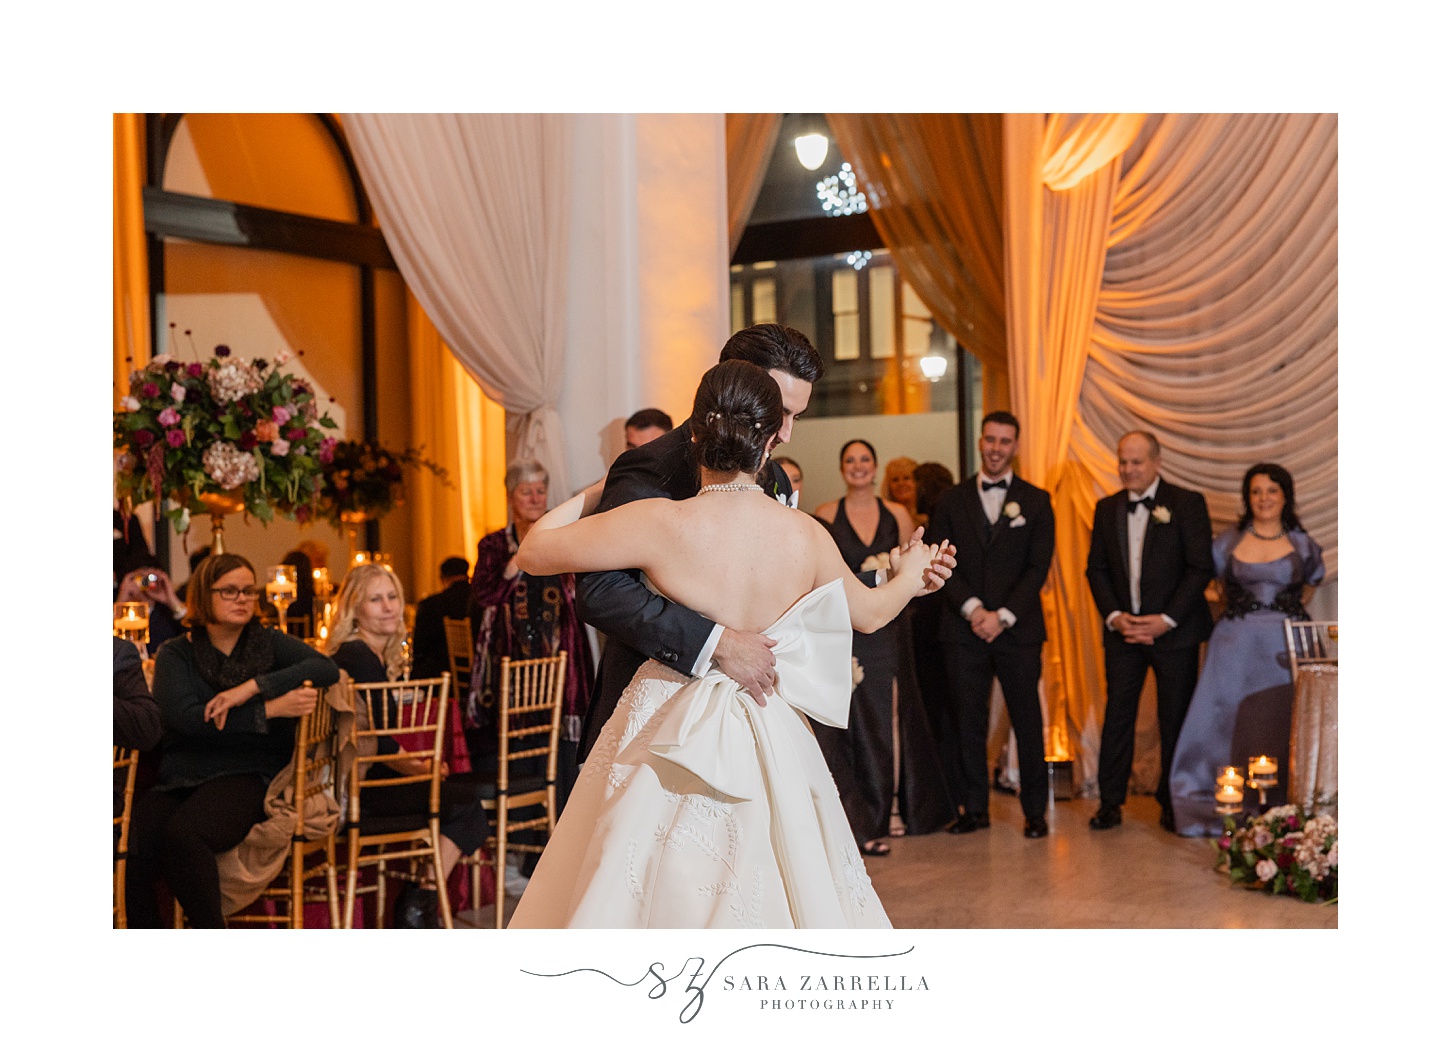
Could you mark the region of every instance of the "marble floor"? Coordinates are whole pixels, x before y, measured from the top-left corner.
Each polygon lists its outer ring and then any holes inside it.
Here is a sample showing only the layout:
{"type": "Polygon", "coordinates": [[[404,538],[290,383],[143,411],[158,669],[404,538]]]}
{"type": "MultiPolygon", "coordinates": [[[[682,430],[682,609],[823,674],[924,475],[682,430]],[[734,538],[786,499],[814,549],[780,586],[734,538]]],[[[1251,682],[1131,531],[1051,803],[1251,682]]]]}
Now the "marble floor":
{"type": "MultiPolygon", "coordinates": [[[[1226,876],[1215,871],[1216,851],[1213,840],[1174,837],[1158,828],[1158,804],[1149,796],[1130,796],[1122,827],[1097,833],[1086,826],[1097,802],[1080,799],[1057,802],[1051,808],[1049,837],[1031,841],[1022,837],[1022,817],[1015,797],[992,793],[991,828],[964,836],[945,833],[892,839],[893,852],[887,857],[865,859],[876,890],[896,928],[1063,929],[1124,928],[1333,929],[1338,927],[1338,905],[1312,905],[1293,898],[1230,887],[1226,876]]],[[[493,909],[458,915],[457,926],[493,928],[493,909]]],[[[506,901],[506,913],[512,912],[514,900],[506,901]]]]}

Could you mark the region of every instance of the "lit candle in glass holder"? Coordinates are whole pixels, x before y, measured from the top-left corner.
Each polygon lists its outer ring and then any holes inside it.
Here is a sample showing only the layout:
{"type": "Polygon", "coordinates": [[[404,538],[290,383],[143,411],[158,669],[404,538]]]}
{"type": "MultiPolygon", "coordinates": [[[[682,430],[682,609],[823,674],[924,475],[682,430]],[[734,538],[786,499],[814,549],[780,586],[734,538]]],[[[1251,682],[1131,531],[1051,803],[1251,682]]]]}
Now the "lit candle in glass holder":
{"type": "Polygon", "coordinates": [[[1243,789],[1245,782],[1245,777],[1239,774],[1235,766],[1226,766],[1221,768],[1220,772],[1216,779],[1216,783],[1221,787],[1230,786],[1243,789]]]}
{"type": "Polygon", "coordinates": [[[1230,784],[1220,784],[1216,790],[1215,805],[1216,811],[1222,814],[1236,814],[1242,809],[1243,799],[1243,791],[1240,787],[1230,784]]]}
{"type": "Polygon", "coordinates": [[[298,590],[296,571],[295,567],[290,565],[278,565],[268,569],[264,589],[267,599],[277,609],[279,629],[286,631],[286,610],[296,599],[298,590]]]}
{"type": "Polygon", "coordinates": [[[1248,766],[1249,786],[1256,788],[1273,788],[1277,786],[1277,758],[1261,755],[1250,760],[1248,766]]]}
{"type": "Polygon", "coordinates": [[[145,602],[119,602],[114,604],[113,627],[113,635],[127,639],[143,646],[149,642],[149,616],[148,607],[145,602]]]}
{"type": "Polygon", "coordinates": [[[350,567],[357,567],[371,562],[372,555],[367,550],[360,550],[354,552],[351,557],[350,567]]]}

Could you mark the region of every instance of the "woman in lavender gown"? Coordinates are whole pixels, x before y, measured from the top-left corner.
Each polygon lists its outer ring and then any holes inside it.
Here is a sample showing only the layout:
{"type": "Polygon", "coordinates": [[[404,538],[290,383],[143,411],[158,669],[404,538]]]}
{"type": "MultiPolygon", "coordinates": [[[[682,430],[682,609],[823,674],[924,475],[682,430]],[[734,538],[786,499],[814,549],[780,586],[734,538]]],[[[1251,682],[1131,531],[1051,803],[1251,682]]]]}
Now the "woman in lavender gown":
{"type": "MultiPolygon", "coordinates": [[[[1305,606],[1325,572],[1320,548],[1301,526],[1295,512],[1293,480],[1283,466],[1264,462],[1248,469],[1241,484],[1244,511],[1238,525],[1217,537],[1212,548],[1225,611],[1212,633],[1204,663],[1176,748],[1171,771],[1170,788],[1177,833],[1186,836],[1214,836],[1222,832],[1222,818],[1214,809],[1215,779],[1223,766],[1236,765],[1243,771],[1249,758],[1263,754],[1279,757],[1282,779],[1287,771],[1293,697],[1283,625],[1286,618],[1308,620],[1305,606]]],[[[1284,786],[1269,791],[1271,805],[1284,802],[1284,786]]]]}

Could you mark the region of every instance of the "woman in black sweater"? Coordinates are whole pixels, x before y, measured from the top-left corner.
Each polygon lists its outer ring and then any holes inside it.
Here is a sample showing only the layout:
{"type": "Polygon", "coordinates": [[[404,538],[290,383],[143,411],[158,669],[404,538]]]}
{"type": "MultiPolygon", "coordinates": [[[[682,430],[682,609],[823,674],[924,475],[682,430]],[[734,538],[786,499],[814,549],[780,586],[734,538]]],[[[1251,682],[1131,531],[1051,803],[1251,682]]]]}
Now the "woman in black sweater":
{"type": "MultiPolygon", "coordinates": [[[[402,673],[403,601],[401,585],[393,572],[379,565],[362,565],[352,568],[338,593],[336,619],[327,646],[335,663],[357,683],[378,683],[398,679],[402,673]]],[[[480,800],[488,793],[477,783],[460,778],[445,778],[440,793],[441,860],[446,878],[462,857],[479,849],[488,833],[489,820],[480,800]]],[[[428,812],[427,793],[420,784],[401,787],[373,787],[362,790],[361,817],[417,817],[424,821],[428,812]]],[[[406,885],[394,910],[394,926],[401,928],[436,927],[438,894],[430,863],[421,887],[406,885]]],[[[426,773],[432,768],[428,756],[369,767],[368,778],[426,773]]],[[[397,752],[397,742],[388,735],[379,739],[379,753],[397,752]]],[[[383,692],[373,691],[374,713],[382,715],[383,692]]]]}
{"type": "Polygon", "coordinates": [[[296,719],[314,709],[319,689],[338,681],[338,667],[298,639],[262,627],[255,615],[258,594],[253,566],[239,555],[221,554],[203,560],[188,584],[186,624],[190,633],[166,642],[157,652],[153,689],[164,727],[156,786],[138,798],[133,814],[126,893],[128,924],[134,928],[161,928],[155,884],[163,876],[195,929],[224,927],[215,855],[236,846],[265,815],[263,803],[268,783],[291,759],[296,719]]]}

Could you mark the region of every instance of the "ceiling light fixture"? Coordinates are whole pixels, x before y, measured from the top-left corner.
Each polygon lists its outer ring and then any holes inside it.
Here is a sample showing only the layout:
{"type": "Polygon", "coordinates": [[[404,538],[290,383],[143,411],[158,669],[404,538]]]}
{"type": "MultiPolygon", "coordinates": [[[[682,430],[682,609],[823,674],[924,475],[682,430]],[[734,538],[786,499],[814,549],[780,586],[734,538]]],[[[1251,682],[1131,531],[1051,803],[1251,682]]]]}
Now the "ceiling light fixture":
{"type": "Polygon", "coordinates": [[[820,133],[810,133],[796,137],[794,141],[795,150],[799,161],[805,169],[814,171],[821,167],[825,160],[829,145],[828,139],[820,133]]]}

